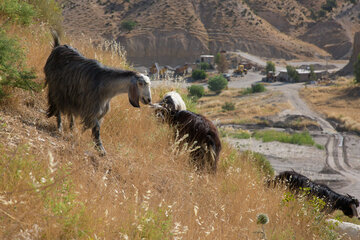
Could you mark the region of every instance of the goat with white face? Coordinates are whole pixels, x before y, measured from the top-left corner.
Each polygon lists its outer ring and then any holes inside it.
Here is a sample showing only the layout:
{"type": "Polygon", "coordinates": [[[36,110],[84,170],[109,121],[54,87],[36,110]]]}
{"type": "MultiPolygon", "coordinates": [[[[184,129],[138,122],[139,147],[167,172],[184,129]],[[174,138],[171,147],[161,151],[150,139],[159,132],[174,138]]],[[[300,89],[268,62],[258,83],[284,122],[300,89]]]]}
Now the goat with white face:
{"type": "Polygon", "coordinates": [[[109,109],[110,100],[117,95],[123,93],[128,93],[130,104],[134,107],[140,107],[140,101],[144,104],[151,103],[150,79],[146,76],[132,71],[123,70],[107,67],[95,60],[86,58],[73,48],[66,45],[60,45],[57,33],[53,33],[54,43],[54,47],[48,59],[44,68],[46,83],[48,86],[48,106],[47,117],[57,116],[58,131],[62,131],[61,113],[70,116],[70,128],[72,128],[74,123],[74,116],[79,116],[84,126],[84,130],[91,128],[96,148],[100,151],[101,155],[107,154],[100,138],[100,126],[103,118],[109,109]]]}

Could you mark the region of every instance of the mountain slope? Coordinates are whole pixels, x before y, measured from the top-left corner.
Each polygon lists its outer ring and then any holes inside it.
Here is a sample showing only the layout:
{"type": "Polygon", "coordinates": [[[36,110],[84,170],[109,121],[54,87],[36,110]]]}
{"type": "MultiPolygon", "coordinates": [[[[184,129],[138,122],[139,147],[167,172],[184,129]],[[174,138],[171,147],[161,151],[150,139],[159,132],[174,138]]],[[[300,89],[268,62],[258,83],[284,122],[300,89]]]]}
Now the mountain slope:
{"type": "Polygon", "coordinates": [[[148,65],[156,61],[165,64],[175,65],[188,61],[194,62],[200,54],[215,53],[221,50],[242,50],[258,55],[271,58],[282,58],[287,59],[304,57],[324,56],[328,54],[319,48],[282,33],[273,26],[253,12],[247,4],[236,0],[219,1],[215,0],[189,0],[181,1],[167,0],[157,1],[137,0],[133,1],[109,0],[98,1],[92,0],[84,0],[80,1],[64,1],[65,28],[69,33],[79,35],[83,32],[87,35],[97,40],[106,39],[115,39],[123,45],[128,53],[128,59],[136,63],[148,65]],[[121,27],[121,22],[125,20],[132,20],[137,22],[135,29],[129,32],[121,27]]]}

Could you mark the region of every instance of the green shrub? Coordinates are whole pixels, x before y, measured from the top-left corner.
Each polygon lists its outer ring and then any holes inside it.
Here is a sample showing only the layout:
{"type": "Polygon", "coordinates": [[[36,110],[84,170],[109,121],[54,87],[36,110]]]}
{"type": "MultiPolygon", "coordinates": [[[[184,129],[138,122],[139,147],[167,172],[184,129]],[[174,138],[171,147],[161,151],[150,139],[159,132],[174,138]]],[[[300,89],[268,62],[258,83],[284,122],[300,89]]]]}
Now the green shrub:
{"type": "Polygon", "coordinates": [[[0,14],[4,15],[8,17],[10,21],[25,25],[27,25],[31,23],[33,19],[36,15],[36,10],[35,12],[34,6],[24,1],[14,0],[1,0],[0,3],[0,14]]]}
{"type": "Polygon", "coordinates": [[[32,81],[36,76],[33,71],[26,69],[24,65],[24,54],[21,47],[15,39],[8,38],[4,32],[0,31],[0,98],[4,97],[6,94],[4,90],[5,86],[12,87],[21,88],[27,90],[40,90],[40,85],[32,81]]]}
{"type": "Polygon", "coordinates": [[[287,65],[286,67],[288,75],[290,75],[288,76],[294,80],[292,81],[298,82],[300,78],[299,79],[299,75],[297,71],[296,72],[296,68],[290,65],[287,65]]]}
{"type": "Polygon", "coordinates": [[[314,66],[312,65],[310,65],[310,81],[316,81],[317,79],[317,77],[314,70],[314,66]]]}
{"type": "Polygon", "coordinates": [[[198,112],[197,107],[197,102],[198,98],[196,97],[189,96],[186,94],[181,94],[181,96],[183,99],[185,103],[187,110],[192,112],[196,113],[198,112]]]}
{"type": "Polygon", "coordinates": [[[257,84],[252,84],[251,89],[252,89],[252,93],[264,92],[266,90],[265,86],[261,83],[255,83],[257,84]]]}
{"type": "Polygon", "coordinates": [[[248,158],[253,161],[256,167],[264,174],[271,177],[274,176],[274,170],[270,163],[266,158],[265,156],[259,153],[250,151],[251,150],[248,150],[243,153],[247,158],[248,158]]]}
{"type": "Polygon", "coordinates": [[[63,18],[62,15],[62,9],[59,3],[55,0],[28,0],[29,3],[33,5],[36,10],[38,16],[40,20],[46,22],[52,27],[58,31],[61,31],[62,27],[63,18]]]}
{"type": "Polygon", "coordinates": [[[265,68],[266,72],[267,73],[271,71],[274,72],[276,71],[275,63],[271,62],[273,61],[268,61],[266,64],[266,70],[265,68]]]}
{"type": "Polygon", "coordinates": [[[198,67],[202,70],[207,70],[211,68],[210,64],[206,62],[202,62],[198,64],[198,67]]]}
{"type": "Polygon", "coordinates": [[[322,9],[326,11],[330,12],[334,9],[332,8],[335,8],[337,7],[337,3],[336,0],[326,0],[326,3],[321,6],[322,9]]]}
{"type": "Polygon", "coordinates": [[[322,9],[318,11],[318,17],[321,18],[325,17],[326,15],[326,11],[322,9]]]}
{"type": "Polygon", "coordinates": [[[251,88],[247,88],[242,91],[242,94],[247,95],[245,94],[249,94],[261,92],[267,91],[266,90],[265,86],[261,83],[255,83],[257,84],[252,84],[251,88]]]}
{"type": "Polygon", "coordinates": [[[227,87],[228,81],[222,75],[218,75],[209,79],[208,83],[208,87],[210,90],[215,92],[218,93],[220,92],[227,87]]]}
{"type": "Polygon", "coordinates": [[[123,28],[129,32],[134,29],[137,24],[138,23],[132,20],[125,20],[127,21],[123,21],[121,24],[122,28],[123,28]]]}
{"type": "Polygon", "coordinates": [[[250,139],[251,135],[249,132],[243,131],[242,132],[232,133],[229,134],[229,136],[237,139],[250,139]]]}
{"type": "Polygon", "coordinates": [[[192,71],[192,78],[195,80],[201,80],[206,78],[207,76],[206,72],[203,70],[196,69],[192,71]]]}
{"type": "Polygon", "coordinates": [[[231,111],[235,110],[235,104],[231,102],[226,102],[224,103],[226,104],[222,105],[222,109],[226,111],[231,111]]]}
{"type": "Polygon", "coordinates": [[[314,147],[315,143],[311,136],[308,132],[304,132],[291,134],[285,132],[281,132],[273,130],[262,130],[264,131],[259,131],[255,132],[254,137],[259,140],[260,138],[264,142],[278,141],[279,142],[295,144],[302,145],[309,145],[314,147]]]}
{"type": "Polygon", "coordinates": [[[199,98],[201,98],[204,94],[205,91],[203,86],[201,85],[191,85],[188,89],[189,93],[191,96],[195,96],[199,98]]]}
{"type": "Polygon", "coordinates": [[[356,61],[354,65],[354,69],[355,81],[358,83],[360,83],[360,54],[359,54],[356,61]]]}

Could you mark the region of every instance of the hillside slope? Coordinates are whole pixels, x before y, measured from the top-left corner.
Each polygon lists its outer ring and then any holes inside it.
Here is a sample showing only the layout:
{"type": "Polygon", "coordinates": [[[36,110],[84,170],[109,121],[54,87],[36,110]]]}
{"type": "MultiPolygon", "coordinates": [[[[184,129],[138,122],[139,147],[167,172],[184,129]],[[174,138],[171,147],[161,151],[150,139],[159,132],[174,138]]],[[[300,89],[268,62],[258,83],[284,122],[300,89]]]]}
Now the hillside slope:
{"type": "Polygon", "coordinates": [[[215,53],[221,50],[241,50],[257,55],[270,58],[281,58],[288,59],[321,56],[326,56],[326,52],[313,45],[299,40],[280,31],[263,19],[255,14],[247,4],[237,0],[218,1],[214,0],[189,0],[181,1],[168,0],[156,1],[138,0],[132,1],[110,0],[97,1],[93,0],[83,0],[79,1],[64,1],[64,24],[67,32],[79,36],[83,33],[97,40],[106,39],[116,39],[124,46],[128,53],[128,57],[132,62],[147,65],[157,61],[163,64],[175,65],[188,61],[194,62],[200,54],[215,53]],[[137,22],[135,29],[129,32],[121,27],[121,22],[125,20],[132,20],[137,22]]]}

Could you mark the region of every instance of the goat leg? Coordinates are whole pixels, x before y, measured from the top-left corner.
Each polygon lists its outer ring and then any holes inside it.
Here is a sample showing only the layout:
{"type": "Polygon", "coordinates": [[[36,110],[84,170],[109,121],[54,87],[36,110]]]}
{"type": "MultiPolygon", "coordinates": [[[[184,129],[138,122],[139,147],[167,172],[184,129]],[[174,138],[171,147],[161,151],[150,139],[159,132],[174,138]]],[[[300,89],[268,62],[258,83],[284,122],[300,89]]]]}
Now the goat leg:
{"type": "Polygon", "coordinates": [[[59,134],[60,133],[62,133],[63,129],[61,117],[61,114],[59,110],[56,115],[57,119],[57,125],[59,134]]]}
{"type": "Polygon", "coordinates": [[[70,117],[70,125],[69,125],[71,132],[73,130],[75,122],[74,121],[74,115],[70,114],[69,119],[70,117]]]}
{"type": "Polygon", "coordinates": [[[100,138],[100,125],[98,121],[96,121],[96,123],[94,127],[92,129],[92,134],[94,141],[95,145],[95,149],[97,149],[100,153],[101,156],[105,156],[106,154],[106,152],[102,144],[102,142],[100,138]]]}

